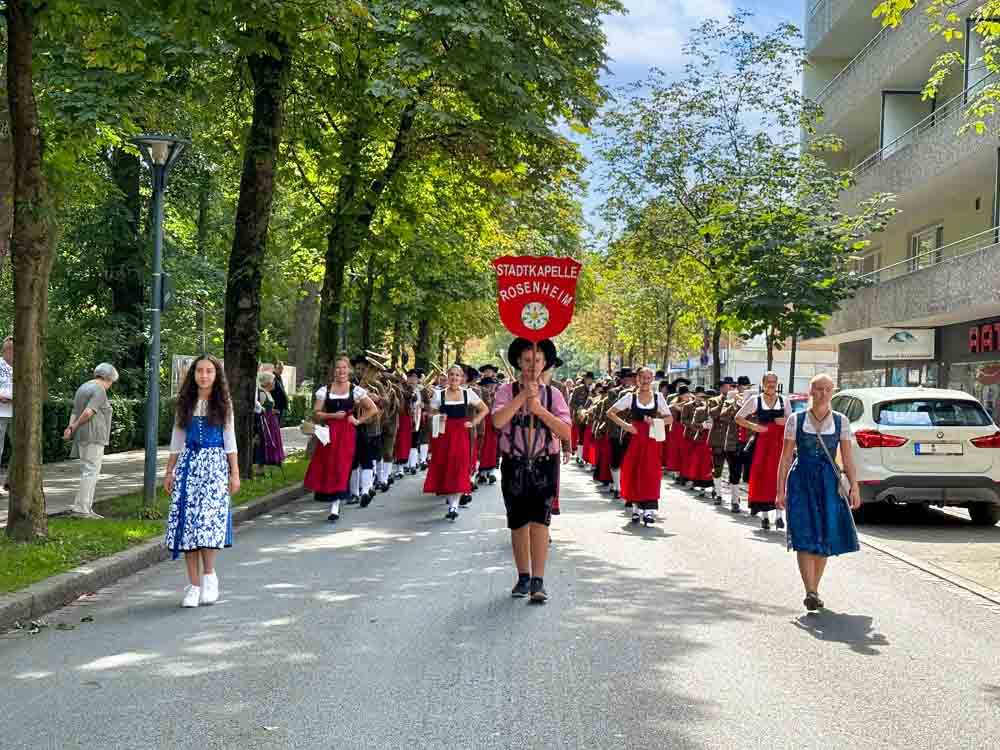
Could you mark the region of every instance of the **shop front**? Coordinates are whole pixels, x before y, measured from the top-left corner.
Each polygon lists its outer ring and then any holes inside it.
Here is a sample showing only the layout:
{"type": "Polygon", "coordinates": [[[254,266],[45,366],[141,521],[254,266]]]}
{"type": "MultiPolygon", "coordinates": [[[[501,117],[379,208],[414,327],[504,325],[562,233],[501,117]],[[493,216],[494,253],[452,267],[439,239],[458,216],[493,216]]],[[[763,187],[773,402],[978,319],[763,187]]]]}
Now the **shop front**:
{"type": "Polygon", "coordinates": [[[959,323],[932,329],[883,329],[870,339],[841,344],[839,348],[839,388],[894,386],[914,386],[941,387],[964,391],[976,397],[994,417],[1000,408],[1000,317],[959,323]]]}

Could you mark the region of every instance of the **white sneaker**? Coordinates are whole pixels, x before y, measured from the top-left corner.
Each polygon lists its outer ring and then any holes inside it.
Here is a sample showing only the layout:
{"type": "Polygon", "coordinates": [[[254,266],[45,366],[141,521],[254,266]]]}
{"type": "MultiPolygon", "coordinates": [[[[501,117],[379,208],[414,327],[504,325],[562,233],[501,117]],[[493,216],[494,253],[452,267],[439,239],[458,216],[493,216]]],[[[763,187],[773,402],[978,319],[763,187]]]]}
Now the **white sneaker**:
{"type": "Polygon", "coordinates": [[[186,587],[184,591],[184,596],[181,605],[184,608],[194,608],[199,606],[199,601],[201,592],[200,587],[189,584],[186,587]]]}
{"type": "Polygon", "coordinates": [[[91,511],[85,515],[87,516],[85,517],[96,520],[101,520],[105,517],[95,512],[91,511]]]}
{"type": "Polygon", "coordinates": [[[212,574],[204,574],[202,578],[202,582],[200,603],[206,605],[215,604],[219,597],[219,586],[217,573],[212,574]]]}

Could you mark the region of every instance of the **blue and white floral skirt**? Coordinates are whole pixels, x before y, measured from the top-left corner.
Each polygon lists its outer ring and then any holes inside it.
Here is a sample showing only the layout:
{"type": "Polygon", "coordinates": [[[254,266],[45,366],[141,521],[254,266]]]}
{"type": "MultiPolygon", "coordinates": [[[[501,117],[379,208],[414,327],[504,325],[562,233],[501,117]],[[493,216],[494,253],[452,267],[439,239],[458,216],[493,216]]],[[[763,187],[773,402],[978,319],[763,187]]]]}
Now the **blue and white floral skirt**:
{"type": "Polygon", "coordinates": [[[230,507],[228,459],[222,447],[187,447],[180,455],[175,468],[175,478],[165,540],[175,559],[182,552],[205,548],[216,549],[232,546],[232,517],[230,507]]]}

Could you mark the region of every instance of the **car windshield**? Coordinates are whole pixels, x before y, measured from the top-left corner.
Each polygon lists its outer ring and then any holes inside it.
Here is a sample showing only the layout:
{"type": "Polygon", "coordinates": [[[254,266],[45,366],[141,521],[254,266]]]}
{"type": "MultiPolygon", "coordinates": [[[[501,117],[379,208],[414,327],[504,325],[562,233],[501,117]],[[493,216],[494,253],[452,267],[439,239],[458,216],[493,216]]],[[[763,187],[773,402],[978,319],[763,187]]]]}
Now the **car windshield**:
{"type": "Polygon", "coordinates": [[[992,420],[982,406],[976,402],[958,399],[908,399],[875,405],[876,421],[881,426],[914,427],[980,427],[992,425],[992,420]]]}
{"type": "Polygon", "coordinates": [[[794,413],[802,412],[806,410],[808,406],[808,399],[794,399],[790,401],[790,405],[793,412],[794,413]]]}

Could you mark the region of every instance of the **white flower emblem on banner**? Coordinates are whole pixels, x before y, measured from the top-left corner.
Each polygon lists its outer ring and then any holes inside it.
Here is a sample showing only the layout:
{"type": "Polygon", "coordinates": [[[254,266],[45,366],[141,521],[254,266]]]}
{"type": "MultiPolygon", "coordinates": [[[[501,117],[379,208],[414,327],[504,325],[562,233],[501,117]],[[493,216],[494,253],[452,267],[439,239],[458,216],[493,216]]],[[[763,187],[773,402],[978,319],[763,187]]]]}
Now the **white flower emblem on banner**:
{"type": "Polygon", "coordinates": [[[537,302],[531,302],[524,306],[521,316],[521,320],[526,327],[532,330],[539,330],[543,328],[548,324],[549,318],[549,312],[545,305],[537,302]]]}

